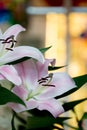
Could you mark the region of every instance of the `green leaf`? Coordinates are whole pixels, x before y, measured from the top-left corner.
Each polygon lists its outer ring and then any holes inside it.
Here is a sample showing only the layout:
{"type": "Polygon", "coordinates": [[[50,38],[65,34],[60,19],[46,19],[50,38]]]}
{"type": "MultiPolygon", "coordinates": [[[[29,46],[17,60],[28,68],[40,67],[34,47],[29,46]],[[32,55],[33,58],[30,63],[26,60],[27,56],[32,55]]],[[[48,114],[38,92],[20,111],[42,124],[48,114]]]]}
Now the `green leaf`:
{"type": "Polygon", "coordinates": [[[81,128],[81,130],[83,130],[82,126],[82,122],[83,124],[84,120],[87,120],[87,112],[85,112],[82,117],[78,122],[78,123],[79,128],[81,128]]]}
{"type": "Polygon", "coordinates": [[[87,74],[83,75],[77,77],[74,77],[73,79],[75,82],[77,86],[77,87],[74,88],[56,97],[56,99],[62,98],[71,94],[79,89],[86,83],[87,83],[87,74]]]}
{"type": "Polygon", "coordinates": [[[9,102],[13,102],[23,104],[21,105],[25,105],[23,101],[16,95],[9,90],[1,86],[0,87],[0,105],[3,105],[9,102]]]}
{"type": "Polygon", "coordinates": [[[21,58],[12,62],[7,63],[7,64],[12,65],[22,62],[26,60],[30,59],[30,57],[25,57],[21,58]]]}
{"type": "Polygon", "coordinates": [[[11,122],[12,130],[16,130],[14,123],[14,119],[15,115],[14,112],[12,118],[11,122]]]}
{"type": "Polygon", "coordinates": [[[43,53],[44,53],[52,47],[53,46],[49,46],[49,47],[38,49],[43,53]]]}
{"type": "Polygon", "coordinates": [[[87,100],[87,98],[83,98],[85,99],[76,100],[71,102],[64,103],[63,106],[64,110],[67,111],[72,110],[75,106],[84,101],[87,100]]]}
{"type": "Polygon", "coordinates": [[[87,112],[85,112],[82,117],[82,121],[84,119],[87,119],[87,112]]]}
{"type": "Polygon", "coordinates": [[[29,117],[28,120],[27,128],[28,130],[32,129],[36,129],[39,128],[37,129],[41,128],[42,130],[42,128],[51,127],[54,123],[63,124],[63,120],[64,121],[66,120],[71,118],[66,117],[60,117],[56,118],[49,116],[44,117],[36,116],[34,117],[29,117]]]}
{"type": "Polygon", "coordinates": [[[53,66],[55,67],[51,66],[48,66],[48,70],[50,71],[59,69],[64,67],[66,66],[53,66]]]}
{"type": "Polygon", "coordinates": [[[78,87],[79,88],[86,83],[87,83],[87,74],[83,75],[77,77],[74,77],[73,79],[78,87]]]}

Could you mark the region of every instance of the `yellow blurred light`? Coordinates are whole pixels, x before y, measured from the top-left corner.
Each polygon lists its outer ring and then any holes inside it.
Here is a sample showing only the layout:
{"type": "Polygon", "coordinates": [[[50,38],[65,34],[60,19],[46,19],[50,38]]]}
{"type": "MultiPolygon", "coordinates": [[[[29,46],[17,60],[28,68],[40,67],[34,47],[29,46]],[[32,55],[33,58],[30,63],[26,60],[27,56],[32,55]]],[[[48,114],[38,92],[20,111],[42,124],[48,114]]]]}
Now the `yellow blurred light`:
{"type": "Polygon", "coordinates": [[[69,18],[70,23],[69,24],[69,28],[71,36],[76,37],[77,37],[82,33],[80,32],[84,31],[87,26],[87,13],[70,13],[69,18]]]}
{"type": "MultiPolygon", "coordinates": [[[[69,53],[70,51],[70,57],[69,61],[68,70],[69,74],[73,77],[85,74],[87,70],[87,39],[83,38],[80,37],[80,34],[84,32],[87,28],[87,13],[70,13],[69,18],[69,23],[70,41],[70,48],[69,53]]],[[[66,61],[66,55],[67,57],[66,50],[66,39],[65,39],[67,34],[66,33],[66,15],[62,14],[51,13],[46,15],[46,40],[45,38],[46,43],[46,47],[53,45],[51,46],[53,47],[46,52],[46,57],[49,58],[56,58],[57,62],[56,65],[65,65],[66,61]]],[[[87,87],[82,87],[79,91],[71,95],[69,99],[72,100],[76,100],[87,97],[87,87]]],[[[81,118],[81,117],[85,110],[86,112],[87,110],[87,103],[85,102],[81,104],[77,106],[76,105],[76,110],[79,118],[81,118]]],[[[74,125],[72,126],[77,126],[75,118],[73,118],[70,120],[70,124],[74,125]]],[[[69,115],[73,117],[72,113],[69,115]]],[[[70,128],[69,130],[71,130],[70,128]]]]}
{"type": "MultiPolygon", "coordinates": [[[[64,129],[63,128],[60,124],[55,124],[53,125],[60,129],[64,129]]],[[[56,130],[56,129],[52,129],[55,130],[56,130]]],[[[57,130],[58,130],[59,129],[57,129],[57,130]]]]}
{"type": "Polygon", "coordinates": [[[65,28],[66,30],[65,21],[65,15],[63,14],[49,13],[51,14],[47,14],[46,17],[46,37],[45,42],[46,40],[46,46],[48,46],[52,45],[52,48],[48,51],[46,53],[46,57],[52,58],[56,58],[57,61],[56,62],[57,65],[65,65],[66,53],[66,47],[64,39],[65,35],[65,31],[66,33],[65,28]]]}

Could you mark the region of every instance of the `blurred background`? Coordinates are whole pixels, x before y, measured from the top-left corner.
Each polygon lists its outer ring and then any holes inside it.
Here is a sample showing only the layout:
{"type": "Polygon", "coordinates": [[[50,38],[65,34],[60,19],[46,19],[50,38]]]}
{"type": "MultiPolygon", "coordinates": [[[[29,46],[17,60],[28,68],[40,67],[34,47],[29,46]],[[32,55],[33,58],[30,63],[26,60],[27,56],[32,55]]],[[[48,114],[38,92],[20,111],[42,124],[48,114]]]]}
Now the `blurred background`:
{"type": "MultiPolygon", "coordinates": [[[[87,0],[0,0],[0,27],[3,31],[3,32],[10,26],[17,23],[20,24],[26,28],[26,32],[21,33],[21,34],[22,35],[18,36],[20,45],[25,45],[34,46],[38,48],[53,46],[45,54],[46,58],[56,58],[56,65],[58,66],[67,65],[66,67],[58,71],[66,71],[73,77],[85,74],[87,73],[87,0]]],[[[87,97],[87,85],[83,85],[85,86],[70,96],[68,100],[72,100],[80,99],[86,97],[87,97]]],[[[87,102],[85,102],[75,107],[78,117],[81,118],[83,112],[87,111],[87,102]]],[[[7,126],[9,130],[9,126],[10,127],[9,123],[6,125],[2,125],[4,121],[4,117],[3,113],[0,119],[0,128],[4,130],[7,130],[7,126]]],[[[77,126],[75,120],[71,120],[72,124],[76,126],[77,126]]],[[[72,115],[73,117],[73,115],[70,111],[70,115],[72,115]]],[[[4,110],[0,110],[2,114],[2,112],[4,110]]],[[[73,129],[68,129],[71,130],[73,129]]]]}

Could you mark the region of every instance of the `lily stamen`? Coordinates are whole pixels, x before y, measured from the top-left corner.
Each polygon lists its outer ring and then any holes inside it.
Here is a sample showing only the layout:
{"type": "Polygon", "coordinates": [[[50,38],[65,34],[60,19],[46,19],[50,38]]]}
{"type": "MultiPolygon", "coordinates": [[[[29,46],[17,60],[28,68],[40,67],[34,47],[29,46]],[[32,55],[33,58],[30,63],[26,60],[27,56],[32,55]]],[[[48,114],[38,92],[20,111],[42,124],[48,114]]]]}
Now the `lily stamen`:
{"type": "Polygon", "coordinates": [[[4,43],[10,43],[10,42],[14,43],[14,42],[18,42],[16,40],[14,40],[14,35],[11,35],[11,36],[5,39],[0,39],[0,41],[2,41],[2,44],[4,44],[4,43]],[[10,39],[10,40],[9,39],[10,39]],[[8,40],[9,40],[9,41],[8,40]]]}
{"type": "Polygon", "coordinates": [[[53,73],[51,73],[46,77],[42,78],[38,80],[39,84],[42,84],[42,86],[48,86],[55,87],[55,85],[51,85],[49,84],[52,79],[53,75],[53,73]],[[43,83],[44,83],[44,84],[43,85],[43,83]]]}
{"type": "Polygon", "coordinates": [[[13,51],[12,47],[13,48],[14,47],[14,43],[17,42],[14,38],[14,35],[11,35],[11,36],[5,39],[0,39],[1,42],[2,40],[2,44],[8,43],[12,43],[11,44],[10,48],[4,48],[7,50],[13,51]]]}
{"type": "Polygon", "coordinates": [[[47,84],[42,84],[42,86],[44,86],[55,87],[55,85],[47,84]]]}
{"type": "Polygon", "coordinates": [[[9,50],[13,51],[14,50],[10,47],[11,48],[6,48],[4,49],[9,50]]]}
{"type": "Polygon", "coordinates": [[[9,40],[9,41],[2,39],[0,39],[0,41],[3,41],[2,44],[7,43],[13,42],[11,43],[18,42],[16,40],[12,41],[14,40],[9,40]]]}
{"type": "Polygon", "coordinates": [[[42,78],[38,80],[39,84],[43,82],[45,82],[49,80],[47,79],[52,79],[53,75],[53,73],[51,73],[46,77],[42,78]]]}
{"type": "Polygon", "coordinates": [[[42,83],[48,81],[48,79],[46,78],[42,78],[39,80],[38,81],[40,85],[42,83]]]}
{"type": "Polygon", "coordinates": [[[45,81],[47,80],[43,80],[38,83],[40,84],[47,82],[45,81]]]}
{"type": "Polygon", "coordinates": [[[46,78],[42,78],[37,81],[39,82],[43,80],[44,81],[49,79],[46,78]]]}

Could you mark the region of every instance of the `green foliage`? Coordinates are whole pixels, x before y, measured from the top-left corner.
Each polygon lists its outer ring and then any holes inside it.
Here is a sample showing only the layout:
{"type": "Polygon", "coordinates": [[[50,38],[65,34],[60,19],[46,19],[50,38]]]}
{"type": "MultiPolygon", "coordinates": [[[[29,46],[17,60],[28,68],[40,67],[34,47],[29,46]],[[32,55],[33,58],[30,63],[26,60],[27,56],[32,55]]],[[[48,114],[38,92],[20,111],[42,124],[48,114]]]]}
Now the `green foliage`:
{"type": "Polygon", "coordinates": [[[87,98],[82,99],[69,102],[63,104],[63,107],[65,111],[73,110],[74,107],[78,104],[86,100],[87,100],[87,98]]]}
{"type": "Polygon", "coordinates": [[[87,112],[85,112],[82,117],[81,120],[86,119],[87,119],[87,112]]]}
{"type": "Polygon", "coordinates": [[[84,113],[83,114],[83,115],[81,119],[79,120],[78,121],[78,125],[79,129],[77,130],[83,130],[82,125],[85,119],[86,121],[87,119],[87,112],[86,112],[84,113]]]}
{"type": "Polygon", "coordinates": [[[87,74],[83,75],[77,77],[74,77],[73,79],[75,82],[78,88],[79,88],[85,84],[86,82],[87,84],[87,74]]]}
{"type": "Polygon", "coordinates": [[[50,71],[56,70],[62,68],[66,66],[56,66],[52,67],[54,66],[49,66],[48,69],[50,71]]]}
{"type": "Polygon", "coordinates": [[[38,49],[43,53],[44,53],[49,50],[52,46],[49,46],[49,47],[38,49]]]}
{"type": "Polygon", "coordinates": [[[27,129],[25,130],[29,130],[36,129],[34,130],[38,129],[37,130],[40,128],[40,129],[45,128],[43,129],[47,128],[51,128],[49,129],[53,128],[54,123],[57,123],[63,125],[63,121],[67,120],[68,119],[70,118],[66,117],[61,117],[55,118],[51,116],[45,116],[43,117],[37,116],[33,117],[29,117],[28,120],[27,125],[27,129]]]}
{"type": "Polygon", "coordinates": [[[63,128],[63,122],[66,120],[71,119],[68,117],[60,117],[54,118],[49,112],[44,110],[42,111],[41,111],[37,109],[33,109],[33,110],[26,111],[28,112],[27,115],[29,114],[28,118],[26,119],[28,120],[24,120],[22,116],[21,116],[16,113],[15,112],[15,116],[21,123],[21,125],[19,125],[19,129],[17,130],[22,130],[20,129],[25,130],[46,130],[44,129],[49,130],[53,130],[53,128],[56,128],[59,130],[65,130],[63,128]],[[59,124],[61,127],[61,129],[59,129],[58,128],[58,127],[54,125],[55,123],[59,124]]]}
{"type": "Polygon", "coordinates": [[[15,114],[14,112],[12,118],[11,122],[12,130],[16,130],[14,123],[14,120],[15,114]]]}
{"type": "Polygon", "coordinates": [[[19,63],[27,60],[31,58],[29,57],[22,57],[24,58],[20,58],[19,60],[16,60],[12,62],[6,63],[10,65],[18,64],[19,63]]]}
{"type": "Polygon", "coordinates": [[[19,103],[20,104],[25,105],[23,101],[16,95],[9,90],[5,88],[0,85],[0,105],[3,105],[7,103],[12,102],[19,103]]]}

